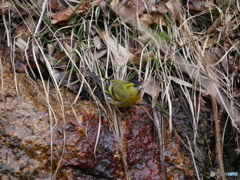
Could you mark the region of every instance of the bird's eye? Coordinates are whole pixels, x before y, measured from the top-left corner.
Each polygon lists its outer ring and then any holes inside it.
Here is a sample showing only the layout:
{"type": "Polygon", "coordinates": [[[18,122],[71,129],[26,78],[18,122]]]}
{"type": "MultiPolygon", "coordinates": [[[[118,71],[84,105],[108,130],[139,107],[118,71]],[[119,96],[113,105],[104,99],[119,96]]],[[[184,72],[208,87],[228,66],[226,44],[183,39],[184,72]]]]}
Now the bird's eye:
{"type": "Polygon", "coordinates": [[[137,87],[141,86],[141,83],[139,81],[135,80],[131,80],[130,82],[132,82],[134,84],[133,87],[137,87]]]}

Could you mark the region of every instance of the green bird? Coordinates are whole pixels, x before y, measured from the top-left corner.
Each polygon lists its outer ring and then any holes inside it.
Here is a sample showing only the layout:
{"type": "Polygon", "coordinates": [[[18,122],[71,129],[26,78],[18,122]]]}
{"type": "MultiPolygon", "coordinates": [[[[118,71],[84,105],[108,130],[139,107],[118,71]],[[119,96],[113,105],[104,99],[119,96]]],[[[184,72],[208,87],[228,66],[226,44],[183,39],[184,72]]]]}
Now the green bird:
{"type": "Polygon", "coordinates": [[[106,96],[106,98],[109,103],[114,105],[118,107],[126,107],[132,105],[138,101],[140,97],[140,93],[143,88],[140,82],[136,80],[126,81],[128,80],[121,80],[109,79],[101,78],[94,74],[95,73],[89,72],[91,73],[86,73],[91,76],[94,80],[101,88],[104,92],[106,96]]]}

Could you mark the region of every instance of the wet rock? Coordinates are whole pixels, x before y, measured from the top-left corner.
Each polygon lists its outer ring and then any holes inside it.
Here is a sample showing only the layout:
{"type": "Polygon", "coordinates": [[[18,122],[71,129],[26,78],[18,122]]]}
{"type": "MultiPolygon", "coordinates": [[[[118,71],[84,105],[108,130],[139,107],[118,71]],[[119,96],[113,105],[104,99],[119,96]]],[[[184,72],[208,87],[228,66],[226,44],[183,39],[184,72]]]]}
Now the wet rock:
{"type": "MultiPolygon", "coordinates": [[[[164,132],[165,140],[165,162],[161,162],[158,141],[152,120],[149,115],[151,113],[151,109],[145,106],[132,106],[122,110],[115,110],[117,119],[113,120],[108,114],[89,101],[79,101],[73,106],[68,102],[74,99],[76,95],[68,92],[67,95],[63,95],[63,104],[59,101],[56,90],[51,84],[48,92],[49,102],[46,102],[45,92],[39,84],[37,85],[25,74],[14,74],[9,65],[4,63],[4,67],[1,92],[0,101],[0,122],[1,126],[0,135],[0,157],[1,161],[0,170],[0,176],[11,179],[35,179],[39,178],[44,179],[56,177],[58,179],[153,179],[163,179],[167,178],[191,176],[193,174],[191,161],[181,152],[181,148],[169,134],[167,127],[164,132]]],[[[60,91],[64,94],[64,89],[60,91]]]]}

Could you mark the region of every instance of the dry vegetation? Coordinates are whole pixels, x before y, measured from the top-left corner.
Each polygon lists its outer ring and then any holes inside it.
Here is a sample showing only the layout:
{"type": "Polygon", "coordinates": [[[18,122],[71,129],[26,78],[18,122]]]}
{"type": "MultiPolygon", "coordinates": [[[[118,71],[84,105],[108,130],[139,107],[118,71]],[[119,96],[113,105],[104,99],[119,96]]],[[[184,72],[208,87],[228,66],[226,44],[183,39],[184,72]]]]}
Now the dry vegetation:
{"type": "MultiPolygon", "coordinates": [[[[196,177],[201,178],[198,165],[195,161],[199,147],[196,142],[198,136],[199,114],[201,110],[201,104],[207,103],[202,98],[210,99],[215,121],[216,144],[220,172],[224,172],[224,163],[222,157],[222,140],[224,136],[221,132],[218,119],[219,109],[224,108],[234,127],[239,131],[240,124],[239,103],[239,69],[240,7],[239,1],[235,0],[228,1],[214,0],[205,1],[197,0],[165,0],[157,2],[153,0],[145,1],[138,0],[122,1],[115,0],[109,1],[100,0],[86,1],[57,1],[10,0],[1,2],[2,18],[1,22],[5,29],[0,40],[6,44],[0,48],[11,52],[12,63],[15,71],[28,73],[30,77],[40,79],[45,91],[46,100],[48,100],[48,89],[46,81],[51,81],[55,86],[59,102],[63,103],[59,86],[64,86],[76,94],[76,98],[72,103],[76,103],[78,98],[89,99],[98,102],[100,107],[104,109],[112,122],[117,123],[116,116],[116,109],[111,106],[105,107],[95,94],[93,85],[85,74],[90,71],[107,78],[124,79],[136,78],[141,81],[145,89],[142,95],[142,103],[149,104],[152,108],[153,121],[158,133],[160,148],[164,142],[161,118],[161,112],[165,112],[169,117],[169,133],[174,132],[173,119],[173,100],[176,92],[172,84],[178,84],[185,97],[191,113],[193,133],[185,145],[191,153],[193,162],[195,166],[196,177]]],[[[115,132],[119,131],[116,123],[115,132]]]]}

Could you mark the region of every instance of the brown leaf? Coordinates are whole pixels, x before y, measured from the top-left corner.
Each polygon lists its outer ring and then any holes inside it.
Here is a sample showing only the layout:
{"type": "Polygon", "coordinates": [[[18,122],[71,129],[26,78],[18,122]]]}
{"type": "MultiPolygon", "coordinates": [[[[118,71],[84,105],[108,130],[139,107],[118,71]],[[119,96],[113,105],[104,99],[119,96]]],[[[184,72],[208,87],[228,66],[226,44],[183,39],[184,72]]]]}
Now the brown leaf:
{"type": "Polygon", "coordinates": [[[189,0],[189,8],[190,10],[201,11],[204,9],[203,2],[200,0],[189,0]]]}
{"type": "Polygon", "coordinates": [[[161,87],[159,81],[155,80],[153,76],[149,76],[149,78],[148,79],[144,81],[143,86],[144,88],[144,92],[151,96],[152,97],[152,101],[155,102],[159,96],[159,92],[161,91],[161,87]]]}
{"type": "Polygon", "coordinates": [[[88,2],[84,2],[79,6],[80,5],[75,6],[72,8],[70,7],[66,9],[56,13],[52,14],[51,16],[53,20],[52,19],[51,23],[54,24],[65,21],[73,14],[74,11],[77,15],[78,14],[85,12],[88,8],[89,3],[88,2]]]}
{"type": "MultiPolygon", "coordinates": [[[[40,71],[42,76],[46,78],[50,77],[49,76],[48,68],[47,67],[41,60],[37,60],[37,62],[32,58],[34,57],[29,57],[29,58],[25,64],[28,68],[27,69],[28,72],[30,73],[34,72],[38,77],[39,75],[39,71],[40,71]]],[[[18,71],[20,68],[19,66],[19,68],[18,71]]]]}
{"type": "Polygon", "coordinates": [[[27,68],[25,64],[21,62],[17,61],[15,64],[15,71],[18,73],[25,73],[26,72],[26,68],[27,68]]]}
{"type": "Polygon", "coordinates": [[[140,21],[147,26],[151,26],[149,25],[153,24],[154,20],[152,16],[148,14],[144,14],[140,16],[140,21]]]}
{"type": "Polygon", "coordinates": [[[55,50],[56,50],[56,46],[55,46],[52,44],[47,44],[48,54],[48,55],[52,56],[55,50]]]}
{"type": "Polygon", "coordinates": [[[13,18],[13,15],[16,19],[20,17],[22,18],[25,15],[29,14],[29,12],[27,12],[22,8],[18,7],[17,9],[16,6],[11,3],[8,1],[1,1],[0,6],[0,15],[2,14],[9,13],[10,13],[10,14],[13,18]]]}
{"type": "Polygon", "coordinates": [[[67,59],[65,52],[63,51],[57,51],[54,55],[53,57],[57,59],[57,60],[61,60],[66,61],[67,60],[66,57],[67,59]]]}
{"type": "Polygon", "coordinates": [[[96,59],[100,59],[101,58],[107,54],[107,50],[102,50],[95,53],[95,55],[96,59]]]}
{"type": "Polygon", "coordinates": [[[181,24],[181,18],[182,20],[181,16],[180,7],[180,2],[175,0],[171,0],[167,2],[166,5],[169,10],[170,10],[172,17],[172,18],[176,18],[181,24]]]}
{"type": "Polygon", "coordinates": [[[56,11],[60,9],[61,8],[56,2],[50,1],[51,5],[50,8],[51,6],[51,10],[56,11]]]}
{"type": "Polygon", "coordinates": [[[63,40],[63,45],[67,52],[70,54],[74,51],[74,48],[70,45],[69,44],[66,40],[63,40]]]}
{"type": "Polygon", "coordinates": [[[167,25],[167,24],[164,18],[163,14],[162,14],[158,12],[152,12],[151,14],[154,21],[156,23],[166,27],[167,25]]]}
{"type": "Polygon", "coordinates": [[[124,21],[129,22],[130,22],[137,19],[137,17],[141,16],[146,10],[144,3],[140,0],[123,0],[119,2],[119,0],[113,0],[110,5],[121,17],[124,21]]]}
{"type": "Polygon", "coordinates": [[[214,8],[214,0],[209,0],[206,2],[207,1],[197,0],[189,0],[188,3],[188,5],[186,6],[189,10],[196,11],[203,11],[209,9],[207,10],[214,8]]]}
{"type": "Polygon", "coordinates": [[[11,52],[11,48],[6,45],[1,45],[0,43],[0,51],[5,52],[11,52]]]}
{"type": "Polygon", "coordinates": [[[30,17],[26,19],[25,18],[24,24],[19,25],[16,29],[13,35],[14,38],[20,38],[25,41],[27,41],[27,39],[31,34],[34,30],[35,26],[35,23],[31,17],[30,17]]]}
{"type": "MultiPolygon", "coordinates": [[[[55,64],[56,64],[58,68],[63,69],[61,70],[66,71],[68,67],[67,65],[68,63],[68,57],[67,57],[65,52],[63,51],[59,51],[55,53],[53,57],[54,57],[55,60],[56,58],[55,64]]],[[[52,62],[54,66],[54,61],[52,61],[52,62]]]]}
{"type": "Polygon", "coordinates": [[[23,51],[29,48],[28,43],[21,38],[17,38],[15,43],[18,48],[23,51]]]}
{"type": "Polygon", "coordinates": [[[105,17],[108,17],[109,13],[109,10],[107,8],[107,3],[105,1],[101,1],[99,4],[101,8],[101,10],[102,10],[105,17]]]}
{"type": "Polygon", "coordinates": [[[152,12],[158,12],[162,14],[167,14],[165,13],[169,12],[169,10],[166,5],[166,4],[168,1],[169,0],[164,0],[162,1],[161,1],[157,3],[152,6],[152,12]]]}
{"type": "Polygon", "coordinates": [[[208,66],[212,67],[219,68],[219,64],[221,63],[223,68],[226,73],[228,72],[228,68],[227,59],[226,55],[224,58],[224,50],[220,48],[214,47],[216,48],[211,48],[210,50],[205,52],[204,57],[204,59],[208,66]],[[221,62],[218,61],[222,60],[221,61],[221,62]]]}
{"type": "Polygon", "coordinates": [[[0,4],[0,14],[3,14],[9,11],[10,10],[14,12],[17,12],[17,10],[13,5],[13,4],[7,1],[2,1],[0,4]]]}
{"type": "Polygon", "coordinates": [[[102,45],[101,40],[99,36],[94,36],[93,41],[93,42],[95,46],[98,50],[102,48],[102,45]]]}

